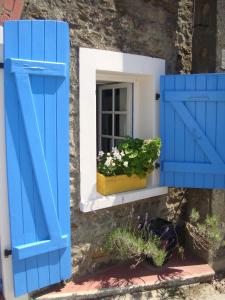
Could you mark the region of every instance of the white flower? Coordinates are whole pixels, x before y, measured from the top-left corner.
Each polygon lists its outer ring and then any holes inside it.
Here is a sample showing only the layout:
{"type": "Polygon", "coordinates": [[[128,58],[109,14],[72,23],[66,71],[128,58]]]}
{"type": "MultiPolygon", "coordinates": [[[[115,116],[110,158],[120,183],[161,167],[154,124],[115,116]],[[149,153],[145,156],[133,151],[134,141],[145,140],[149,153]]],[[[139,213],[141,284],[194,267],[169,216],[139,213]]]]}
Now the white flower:
{"type": "Polygon", "coordinates": [[[113,156],[114,154],[114,158],[115,158],[120,161],[121,161],[122,157],[119,152],[114,152],[113,156]]]}
{"type": "Polygon", "coordinates": [[[115,153],[113,152],[118,152],[118,151],[117,147],[112,147],[112,152],[115,153]]]}
{"type": "Polygon", "coordinates": [[[152,140],[153,139],[145,139],[144,142],[144,144],[150,144],[152,140]]]}
{"type": "Polygon", "coordinates": [[[107,156],[110,156],[110,152],[109,153],[108,151],[107,156]]]}
{"type": "Polygon", "coordinates": [[[124,155],[125,157],[125,154],[123,150],[121,153],[122,158],[124,155]]]}
{"type": "Polygon", "coordinates": [[[113,159],[110,155],[109,158],[108,156],[104,164],[108,167],[113,164],[113,159]]]}
{"type": "Polygon", "coordinates": [[[113,147],[112,150],[114,158],[115,158],[120,161],[122,160],[122,157],[118,149],[116,148],[118,147],[113,147]]]}
{"type": "Polygon", "coordinates": [[[98,156],[101,157],[105,154],[104,153],[103,151],[99,151],[98,156]]]}
{"type": "Polygon", "coordinates": [[[126,167],[128,167],[128,161],[126,161],[122,164],[126,167]]]}

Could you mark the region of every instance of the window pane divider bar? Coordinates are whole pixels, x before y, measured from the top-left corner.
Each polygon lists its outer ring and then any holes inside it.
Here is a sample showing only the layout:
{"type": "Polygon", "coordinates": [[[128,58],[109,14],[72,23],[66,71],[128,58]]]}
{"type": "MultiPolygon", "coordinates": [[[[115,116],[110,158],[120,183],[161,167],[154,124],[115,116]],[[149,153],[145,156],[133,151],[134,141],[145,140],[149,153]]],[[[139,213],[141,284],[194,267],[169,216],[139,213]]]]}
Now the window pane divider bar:
{"type": "Polygon", "coordinates": [[[112,135],[108,135],[102,134],[101,137],[104,138],[112,138],[112,135]]]}
{"type": "Polygon", "coordinates": [[[115,145],[115,136],[114,138],[115,130],[115,90],[114,87],[112,91],[113,91],[112,97],[113,95],[112,100],[112,111],[113,109],[112,118],[112,147],[116,146],[115,145]]]}

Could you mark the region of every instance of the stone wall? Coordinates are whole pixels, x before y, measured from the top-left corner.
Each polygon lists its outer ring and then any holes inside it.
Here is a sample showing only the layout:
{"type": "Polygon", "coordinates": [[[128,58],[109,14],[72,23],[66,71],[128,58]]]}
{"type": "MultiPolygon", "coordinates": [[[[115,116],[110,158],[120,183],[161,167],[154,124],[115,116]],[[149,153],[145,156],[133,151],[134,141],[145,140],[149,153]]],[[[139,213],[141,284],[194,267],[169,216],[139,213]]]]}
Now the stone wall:
{"type": "Polygon", "coordinates": [[[191,0],[180,0],[178,3],[178,11],[177,26],[176,47],[178,48],[177,71],[181,73],[190,73],[192,68],[192,47],[193,23],[192,25],[193,17],[193,1],[191,0]]]}
{"type": "Polygon", "coordinates": [[[222,62],[222,50],[225,50],[225,7],[225,1],[221,0],[217,0],[217,38],[216,43],[217,41],[216,48],[216,68],[217,72],[224,72],[225,70],[225,68],[221,68],[222,62]]]}
{"type": "MultiPolygon", "coordinates": [[[[33,19],[60,19],[69,22],[70,29],[71,47],[70,125],[70,160],[71,208],[72,246],[72,254],[74,270],[74,274],[81,274],[92,271],[97,268],[99,264],[109,260],[105,253],[100,249],[104,236],[115,224],[126,223],[132,207],[136,215],[141,215],[148,211],[150,217],[166,217],[170,209],[176,207],[176,197],[172,197],[167,203],[167,196],[153,198],[136,202],[131,205],[125,205],[89,213],[81,213],[79,209],[79,83],[78,71],[79,67],[79,54],[78,47],[86,47],[113,50],[162,58],[166,60],[166,69],[168,73],[175,73],[183,68],[189,72],[191,61],[190,53],[191,41],[191,30],[190,23],[192,4],[192,0],[179,0],[179,11],[181,16],[177,27],[178,0],[139,0],[135,1],[125,0],[57,0],[53,1],[35,0],[26,0],[22,18],[33,19]],[[187,18],[185,11],[190,11],[187,18]]],[[[171,194],[176,195],[177,191],[172,189],[171,194]]]]}
{"type": "Polygon", "coordinates": [[[217,0],[196,0],[195,2],[193,22],[193,46],[192,55],[193,59],[192,72],[195,73],[200,73],[215,72],[216,64],[216,38],[217,34],[216,30],[217,26],[216,16],[217,8],[217,0]]]}

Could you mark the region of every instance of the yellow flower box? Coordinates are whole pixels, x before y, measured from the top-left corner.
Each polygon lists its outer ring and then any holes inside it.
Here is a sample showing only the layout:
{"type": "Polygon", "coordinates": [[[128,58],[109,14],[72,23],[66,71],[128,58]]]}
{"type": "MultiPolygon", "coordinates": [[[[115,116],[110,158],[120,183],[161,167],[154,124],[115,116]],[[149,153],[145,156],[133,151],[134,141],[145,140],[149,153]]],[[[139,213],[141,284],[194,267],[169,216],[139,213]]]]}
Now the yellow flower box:
{"type": "Polygon", "coordinates": [[[145,188],[147,185],[147,176],[143,178],[141,178],[136,175],[131,175],[130,177],[126,175],[106,176],[97,172],[97,192],[98,192],[103,195],[108,195],[133,190],[145,188]]]}

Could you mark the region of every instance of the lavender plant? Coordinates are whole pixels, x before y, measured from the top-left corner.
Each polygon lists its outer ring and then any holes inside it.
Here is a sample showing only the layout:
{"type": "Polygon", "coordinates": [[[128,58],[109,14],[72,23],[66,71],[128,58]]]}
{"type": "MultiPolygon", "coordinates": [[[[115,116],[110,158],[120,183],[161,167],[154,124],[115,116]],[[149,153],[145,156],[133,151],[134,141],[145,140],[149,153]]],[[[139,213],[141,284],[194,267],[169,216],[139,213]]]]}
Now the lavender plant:
{"type": "Polygon", "coordinates": [[[148,213],[146,213],[143,222],[140,220],[140,216],[136,219],[133,218],[133,213],[132,211],[125,226],[119,226],[115,228],[107,235],[104,247],[105,250],[110,253],[114,256],[119,260],[125,260],[132,259],[135,263],[131,267],[133,268],[147,258],[145,257],[151,258],[155,266],[161,267],[165,261],[167,254],[166,250],[162,246],[161,239],[157,236],[152,233],[148,230],[148,213]]]}

